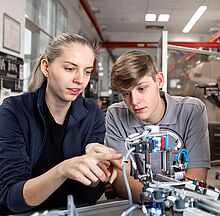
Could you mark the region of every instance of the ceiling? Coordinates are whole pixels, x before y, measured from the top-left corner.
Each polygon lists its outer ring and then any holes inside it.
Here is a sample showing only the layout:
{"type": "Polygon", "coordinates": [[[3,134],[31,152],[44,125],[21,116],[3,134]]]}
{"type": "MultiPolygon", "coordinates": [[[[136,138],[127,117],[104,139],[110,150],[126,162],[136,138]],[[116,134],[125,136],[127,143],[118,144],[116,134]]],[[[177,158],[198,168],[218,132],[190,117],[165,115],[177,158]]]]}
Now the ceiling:
{"type": "Polygon", "coordinates": [[[101,30],[101,33],[105,41],[143,41],[147,42],[160,40],[161,30],[146,29],[146,25],[150,25],[163,26],[164,30],[168,30],[168,37],[169,41],[207,41],[212,35],[220,30],[220,0],[87,0],[94,13],[99,26],[101,30]],[[206,5],[208,7],[204,14],[188,34],[182,33],[182,30],[186,24],[200,5],[206,5]],[[144,21],[144,16],[146,12],[159,14],[164,13],[170,14],[170,19],[168,23],[158,22],[148,22],[144,21]]]}

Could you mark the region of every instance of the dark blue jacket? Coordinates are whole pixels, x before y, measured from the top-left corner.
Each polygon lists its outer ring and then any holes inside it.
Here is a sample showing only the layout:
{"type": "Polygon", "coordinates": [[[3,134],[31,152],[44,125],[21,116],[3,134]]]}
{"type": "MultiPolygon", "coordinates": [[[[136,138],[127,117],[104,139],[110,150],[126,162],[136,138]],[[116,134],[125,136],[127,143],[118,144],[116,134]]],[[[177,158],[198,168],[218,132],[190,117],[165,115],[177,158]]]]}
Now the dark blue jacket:
{"type": "MultiPolygon", "coordinates": [[[[32,171],[44,147],[47,134],[47,130],[45,122],[45,116],[43,107],[45,92],[45,84],[43,84],[41,88],[34,93],[26,93],[22,95],[6,98],[0,107],[0,205],[13,212],[17,213],[26,211],[32,208],[25,203],[23,196],[23,187],[26,181],[31,177],[32,171]]],[[[69,158],[81,155],[85,153],[85,147],[88,143],[95,142],[103,143],[104,141],[105,128],[103,115],[96,102],[90,99],[86,99],[80,96],[72,103],[67,126],[67,132],[64,139],[63,148],[65,158],[69,158]]],[[[104,187],[95,190],[94,188],[88,187],[89,192],[94,194],[87,194],[86,197],[93,196],[96,201],[102,193],[104,189],[104,187]]]]}

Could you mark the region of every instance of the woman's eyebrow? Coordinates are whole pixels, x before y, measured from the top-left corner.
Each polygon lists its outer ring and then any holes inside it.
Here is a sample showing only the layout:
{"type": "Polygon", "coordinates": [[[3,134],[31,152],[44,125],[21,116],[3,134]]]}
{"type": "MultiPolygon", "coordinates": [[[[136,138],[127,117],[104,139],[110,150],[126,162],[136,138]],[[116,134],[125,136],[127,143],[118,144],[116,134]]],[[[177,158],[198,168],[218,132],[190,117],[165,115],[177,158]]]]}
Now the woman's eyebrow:
{"type": "Polygon", "coordinates": [[[78,65],[72,62],[68,61],[64,61],[64,63],[66,63],[70,64],[74,66],[78,66],[78,65]]]}
{"type": "MultiPolygon", "coordinates": [[[[78,67],[78,65],[72,62],[68,61],[64,61],[64,63],[67,63],[72,65],[78,67]]],[[[95,67],[91,66],[87,66],[89,67],[86,67],[86,69],[93,69],[95,67]]]]}

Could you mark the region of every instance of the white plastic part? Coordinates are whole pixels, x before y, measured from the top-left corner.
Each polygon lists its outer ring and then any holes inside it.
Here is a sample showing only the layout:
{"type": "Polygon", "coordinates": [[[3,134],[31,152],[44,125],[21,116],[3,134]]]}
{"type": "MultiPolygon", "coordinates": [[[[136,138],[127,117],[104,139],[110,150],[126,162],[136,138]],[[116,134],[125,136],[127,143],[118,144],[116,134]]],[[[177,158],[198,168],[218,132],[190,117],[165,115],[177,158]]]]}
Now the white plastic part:
{"type": "Polygon", "coordinates": [[[151,129],[149,130],[151,130],[150,133],[158,133],[160,129],[159,125],[152,125],[148,126],[145,126],[145,130],[151,129]]]}

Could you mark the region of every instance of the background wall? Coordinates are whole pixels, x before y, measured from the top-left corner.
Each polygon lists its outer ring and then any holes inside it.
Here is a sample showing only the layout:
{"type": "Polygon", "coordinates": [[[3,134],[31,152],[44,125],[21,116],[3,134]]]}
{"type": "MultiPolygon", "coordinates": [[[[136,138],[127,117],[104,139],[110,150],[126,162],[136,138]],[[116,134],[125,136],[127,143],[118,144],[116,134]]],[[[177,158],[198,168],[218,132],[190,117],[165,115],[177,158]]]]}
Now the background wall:
{"type": "Polygon", "coordinates": [[[15,0],[17,1],[11,0],[0,0],[0,6],[1,4],[0,11],[0,51],[19,57],[24,58],[24,38],[25,20],[25,0],[15,0]],[[5,13],[20,23],[20,53],[17,53],[7,49],[3,48],[3,14],[5,13]]]}
{"type": "Polygon", "coordinates": [[[62,0],[61,2],[68,12],[68,24],[67,29],[69,32],[73,32],[82,34],[85,37],[91,40],[95,40],[99,39],[98,35],[93,25],[82,7],[80,2],[75,0],[62,0]]]}

